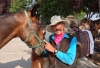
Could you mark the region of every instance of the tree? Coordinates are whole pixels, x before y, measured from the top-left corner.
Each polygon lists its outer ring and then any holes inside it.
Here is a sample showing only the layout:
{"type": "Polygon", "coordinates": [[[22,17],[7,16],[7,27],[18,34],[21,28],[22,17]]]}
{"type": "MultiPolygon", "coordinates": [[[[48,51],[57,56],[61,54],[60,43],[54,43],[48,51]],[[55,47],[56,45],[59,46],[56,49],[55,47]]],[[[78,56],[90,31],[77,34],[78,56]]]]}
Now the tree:
{"type": "Polygon", "coordinates": [[[27,4],[27,0],[11,0],[11,4],[10,11],[11,12],[21,11],[25,9],[25,7],[27,4]]]}
{"type": "Polygon", "coordinates": [[[25,10],[27,6],[32,5],[32,1],[34,0],[11,0],[10,12],[14,12],[21,11],[25,10]]]}
{"type": "Polygon", "coordinates": [[[7,13],[11,2],[11,0],[0,0],[0,14],[2,14],[7,13]]]}
{"type": "Polygon", "coordinates": [[[96,12],[99,16],[97,17],[100,17],[100,0],[83,0],[83,5],[82,6],[88,9],[85,11],[88,19],[90,19],[96,12]]]}
{"type": "Polygon", "coordinates": [[[74,15],[75,16],[80,20],[82,20],[86,14],[85,12],[81,11],[81,12],[76,14],[75,12],[74,15]]]}
{"type": "Polygon", "coordinates": [[[93,15],[89,15],[91,12],[95,13],[99,13],[99,9],[98,11],[99,7],[99,3],[98,0],[36,0],[37,2],[38,3],[39,3],[41,7],[39,8],[39,12],[42,18],[46,20],[44,21],[49,21],[51,16],[56,15],[60,15],[62,17],[66,17],[68,15],[72,14],[78,16],[80,19],[80,17],[83,18],[85,14],[83,13],[85,13],[90,16],[90,17],[93,15]]]}

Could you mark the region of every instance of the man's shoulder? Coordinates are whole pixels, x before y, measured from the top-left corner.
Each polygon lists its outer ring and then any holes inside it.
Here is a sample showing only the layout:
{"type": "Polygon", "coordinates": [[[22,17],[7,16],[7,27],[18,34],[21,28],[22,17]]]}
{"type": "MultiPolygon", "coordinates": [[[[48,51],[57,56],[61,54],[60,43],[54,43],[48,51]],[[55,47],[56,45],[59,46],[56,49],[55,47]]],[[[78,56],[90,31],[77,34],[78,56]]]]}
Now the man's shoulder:
{"type": "Polygon", "coordinates": [[[72,33],[65,33],[67,34],[69,38],[75,37],[75,33],[71,34],[72,33]]]}
{"type": "Polygon", "coordinates": [[[75,34],[73,33],[74,34],[66,33],[68,36],[68,38],[65,38],[69,40],[70,43],[72,39],[76,38],[75,34]]]}

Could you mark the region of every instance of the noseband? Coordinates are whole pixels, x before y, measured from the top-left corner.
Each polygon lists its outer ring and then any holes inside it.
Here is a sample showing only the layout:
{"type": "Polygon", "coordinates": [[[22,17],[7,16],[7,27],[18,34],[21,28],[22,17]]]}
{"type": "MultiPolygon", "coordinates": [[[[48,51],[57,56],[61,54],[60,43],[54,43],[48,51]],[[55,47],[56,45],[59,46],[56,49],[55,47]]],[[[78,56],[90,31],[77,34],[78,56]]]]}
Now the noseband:
{"type": "Polygon", "coordinates": [[[26,11],[23,12],[25,13],[28,24],[30,31],[26,39],[27,40],[22,41],[25,42],[28,47],[31,48],[36,48],[42,45],[43,41],[39,38],[32,28],[31,23],[30,25],[30,20],[26,11]],[[33,34],[38,41],[40,43],[34,46],[31,46],[27,43],[31,34],[33,34]]]}

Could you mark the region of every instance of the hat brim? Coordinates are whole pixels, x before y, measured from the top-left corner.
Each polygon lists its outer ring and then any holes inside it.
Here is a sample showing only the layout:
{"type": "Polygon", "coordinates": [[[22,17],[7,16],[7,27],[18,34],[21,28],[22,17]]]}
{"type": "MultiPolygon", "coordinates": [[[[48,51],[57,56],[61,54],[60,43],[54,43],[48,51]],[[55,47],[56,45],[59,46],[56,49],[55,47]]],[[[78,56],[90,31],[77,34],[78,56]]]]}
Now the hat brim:
{"type": "MultiPolygon", "coordinates": [[[[66,20],[61,20],[63,21],[59,21],[62,22],[65,24],[65,28],[64,28],[66,31],[67,27],[71,26],[70,25],[70,21],[66,20]]],[[[46,30],[49,32],[53,32],[51,26],[56,25],[58,23],[60,23],[58,22],[54,24],[47,25],[46,30]]]]}

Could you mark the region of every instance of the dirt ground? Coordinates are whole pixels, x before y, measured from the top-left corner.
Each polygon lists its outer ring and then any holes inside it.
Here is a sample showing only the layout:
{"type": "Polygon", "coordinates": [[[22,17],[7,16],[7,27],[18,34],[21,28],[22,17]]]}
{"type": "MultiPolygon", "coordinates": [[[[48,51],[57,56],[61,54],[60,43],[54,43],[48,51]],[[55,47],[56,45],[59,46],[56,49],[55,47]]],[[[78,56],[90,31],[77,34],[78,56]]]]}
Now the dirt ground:
{"type": "MultiPolygon", "coordinates": [[[[31,57],[30,59],[31,54],[30,56],[31,52],[30,54],[31,50],[21,41],[19,41],[21,40],[17,38],[15,39],[14,39],[10,42],[3,48],[0,50],[0,68],[31,68],[31,57]],[[12,48],[11,46],[12,44],[12,48]]],[[[80,59],[78,64],[77,67],[78,68],[100,68],[100,41],[96,41],[95,44],[95,51],[92,58],[89,60],[92,60],[90,61],[88,60],[86,60],[88,59],[84,57],[80,59]],[[90,62],[92,61],[92,62],[94,63],[92,63],[90,62]]]]}
{"type": "Polygon", "coordinates": [[[90,60],[100,68],[100,39],[98,40],[97,38],[95,41],[94,50],[94,54],[93,54],[91,59],[90,60]]]}

